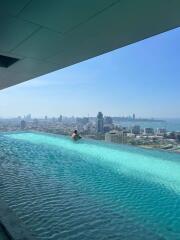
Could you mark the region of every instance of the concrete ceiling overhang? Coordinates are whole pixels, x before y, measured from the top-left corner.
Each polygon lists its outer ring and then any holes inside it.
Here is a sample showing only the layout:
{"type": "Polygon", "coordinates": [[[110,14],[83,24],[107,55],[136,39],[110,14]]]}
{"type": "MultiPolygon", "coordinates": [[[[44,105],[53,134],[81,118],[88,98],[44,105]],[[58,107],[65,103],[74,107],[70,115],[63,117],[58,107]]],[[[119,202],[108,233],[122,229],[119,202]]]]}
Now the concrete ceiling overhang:
{"type": "Polygon", "coordinates": [[[180,26],[180,0],[29,0],[0,0],[0,55],[11,57],[20,59],[8,67],[0,67],[0,89],[8,87],[19,83],[65,67],[127,45],[180,26]]]}

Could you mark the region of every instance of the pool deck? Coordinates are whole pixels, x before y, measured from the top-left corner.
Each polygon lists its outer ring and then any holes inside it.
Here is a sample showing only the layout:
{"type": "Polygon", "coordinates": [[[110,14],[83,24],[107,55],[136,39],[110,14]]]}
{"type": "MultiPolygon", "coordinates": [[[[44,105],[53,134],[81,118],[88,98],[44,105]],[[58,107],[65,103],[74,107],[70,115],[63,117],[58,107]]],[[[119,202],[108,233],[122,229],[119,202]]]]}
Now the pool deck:
{"type": "Polygon", "coordinates": [[[7,205],[5,202],[0,199],[0,239],[5,240],[36,240],[36,238],[33,234],[28,231],[26,227],[23,223],[11,210],[7,205]]]}

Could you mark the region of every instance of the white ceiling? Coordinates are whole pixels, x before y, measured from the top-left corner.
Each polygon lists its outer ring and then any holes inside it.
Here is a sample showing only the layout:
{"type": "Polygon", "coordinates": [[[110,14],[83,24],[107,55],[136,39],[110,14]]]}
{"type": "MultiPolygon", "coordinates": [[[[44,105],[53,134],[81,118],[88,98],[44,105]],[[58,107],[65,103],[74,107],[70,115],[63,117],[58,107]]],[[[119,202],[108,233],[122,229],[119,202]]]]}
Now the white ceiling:
{"type": "Polygon", "coordinates": [[[0,54],[21,59],[7,68],[0,67],[0,89],[2,89],[33,78],[87,59],[143,39],[180,26],[180,0],[112,0],[29,0],[0,0],[0,54]]]}

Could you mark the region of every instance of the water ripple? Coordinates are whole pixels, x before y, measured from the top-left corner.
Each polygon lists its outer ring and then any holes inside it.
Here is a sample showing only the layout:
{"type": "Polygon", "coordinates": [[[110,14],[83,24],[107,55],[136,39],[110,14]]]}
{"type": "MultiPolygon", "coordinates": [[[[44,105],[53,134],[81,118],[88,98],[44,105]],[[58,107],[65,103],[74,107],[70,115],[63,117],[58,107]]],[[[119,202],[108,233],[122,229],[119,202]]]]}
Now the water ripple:
{"type": "MultiPolygon", "coordinates": [[[[149,174],[148,178],[144,178],[146,173],[136,171],[131,176],[124,164],[117,166],[117,163],[111,166],[103,160],[104,156],[99,157],[99,153],[84,154],[84,152],[70,151],[65,148],[50,144],[40,144],[18,139],[13,139],[7,136],[0,136],[0,164],[1,168],[0,175],[0,196],[16,214],[39,239],[49,239],[56,240],[60,239],[69,240],[81,239],[96,240],[106,239],[159,240],[180,240],[180,196],[178,191],[174,191],[177,182],[170,182],[171,187],[167,187],[167,182],[157,180],[157,170],[156,173],[156,179],[149,174]]],[[[142,159],[149,162],[151,157],[153,162],[158,157],[151,154],[147,155],[143,152],[142,159]]],[[[123,157],[126,153],[121,151],[118,156],[123,157]]],[[[170,161],[169,157],[164,156],[165,161],[170,161]]],[[[89,151],[95,149],[91,145],[89,151]]],[[[161,165],[164,170],[167,165],[161,165]]],[[[107,147],[109,155],[111,149],[107,147]]],[[[175,179],[168,176],[168,179],[175,179]]],[[[141,157],[140,152],[137,157],[141,157]]],[[[101,149],[105,147],[100,145],[101,149]]],[[[66,139],[62,141],[70,141],[66,139]]]]}

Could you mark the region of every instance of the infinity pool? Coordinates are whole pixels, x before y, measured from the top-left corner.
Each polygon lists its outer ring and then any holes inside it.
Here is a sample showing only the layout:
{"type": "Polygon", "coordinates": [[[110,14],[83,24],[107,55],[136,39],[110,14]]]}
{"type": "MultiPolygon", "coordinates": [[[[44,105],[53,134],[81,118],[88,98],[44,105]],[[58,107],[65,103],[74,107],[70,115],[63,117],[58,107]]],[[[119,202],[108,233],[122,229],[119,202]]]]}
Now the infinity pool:
{"type": "Polygon", "coordinates": [[[67,137],[25,132],[25,133],[0,134],[0,198],[8,204],[11,209],[38,239],[67,240],[87,240],[115,239],[132,240],[180,240],[180,155],[161,151],[145,150],[123,145],[112,145],[96,141],[84,140],[75,143],[67,137]]]}

